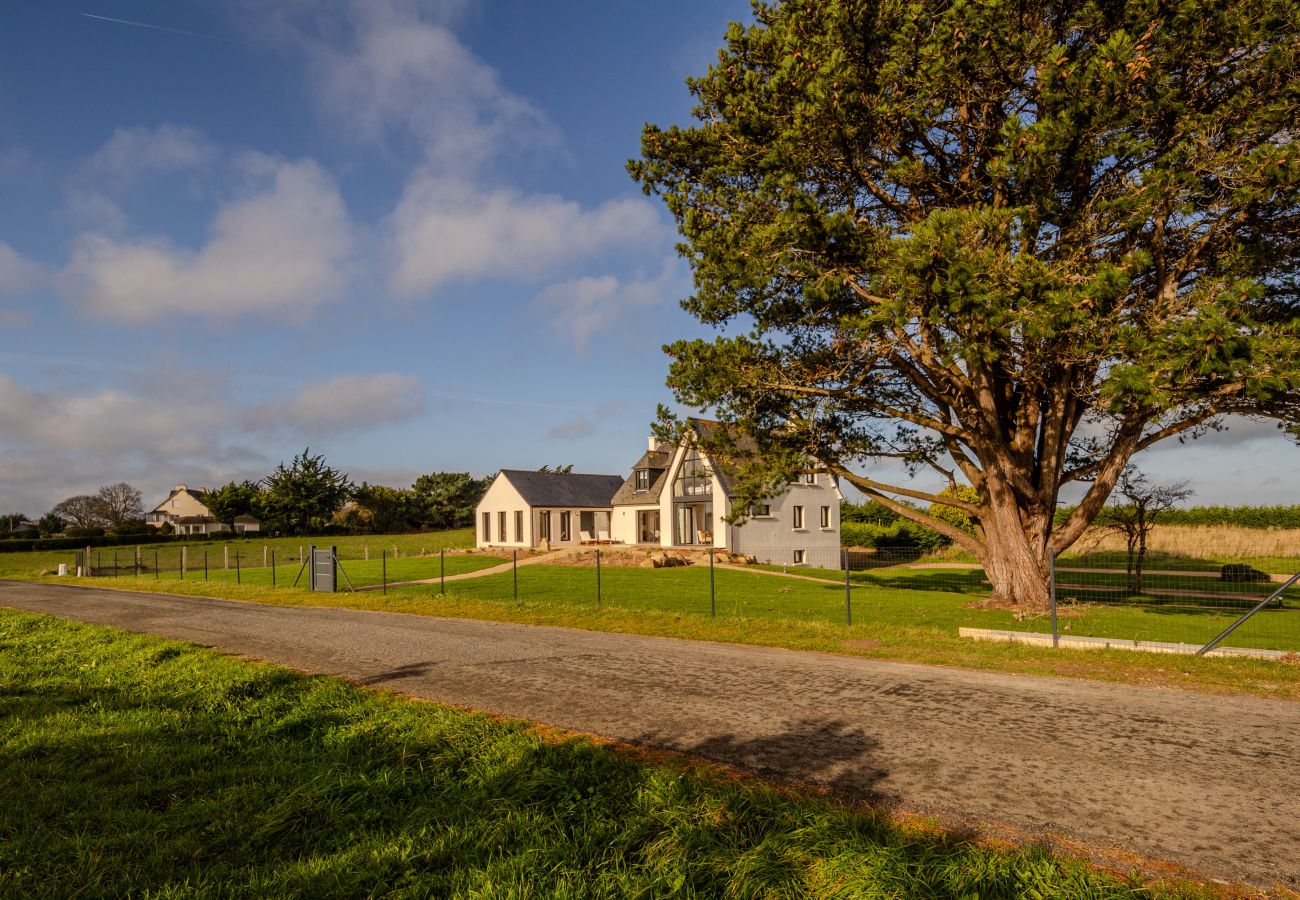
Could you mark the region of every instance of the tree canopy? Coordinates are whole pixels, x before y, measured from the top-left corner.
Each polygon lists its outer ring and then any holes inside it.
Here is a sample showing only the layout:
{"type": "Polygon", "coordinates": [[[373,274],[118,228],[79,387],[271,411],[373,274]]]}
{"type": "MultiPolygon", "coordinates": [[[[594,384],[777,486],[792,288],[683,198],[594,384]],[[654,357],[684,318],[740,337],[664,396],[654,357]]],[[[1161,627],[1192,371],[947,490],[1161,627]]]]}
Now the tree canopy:
{"type": "Polygon", "coordinates": [[[677,221],[696,283],[685,309],[726,333],[715,340],[672,343],[669,382],[680,402],[714,413],[759,443],[739,484],[753,498],[780,486],[811,455],[874,499],[941,532],[980,558],[998,595],[1024,604],[1045,602],[1047,558],[1073,544],[1098,514],[1132,455],[1167,439],[1194,437],[1229,413],[1271,418],[1291,427],[1300,419],[1300,342],[1297,264],[1300,241],[1300,157],[1294,143],[1300,114],[1300,18],[1289,0],[1079,2],[894,0],[755,2],[753,24],[731,24],[716,63],[688,84],[697,101],[693,127],[645,127],[641,157],[628,165],[646,191],[661,194],[677,221]],[[890,458],[974,490],[974,501],[880,478],[868,464],[890,458]],[[971,533],[898,501],[900,497],[946,506],[971,517],[971,533]],[[1084,498],[1059,527],[1052,523],[1061,490],[1081,483],[1084,498]]]}
{"type": "Polygon", "coordinates": [[[354,486],[346,474],[329,466],[322,454],[312,455],[307,448],[287,466],[282,462],[261,483],[265,491],[264,512],[272,530],[300,534],[321,530],[350,495],[354,486]]]}

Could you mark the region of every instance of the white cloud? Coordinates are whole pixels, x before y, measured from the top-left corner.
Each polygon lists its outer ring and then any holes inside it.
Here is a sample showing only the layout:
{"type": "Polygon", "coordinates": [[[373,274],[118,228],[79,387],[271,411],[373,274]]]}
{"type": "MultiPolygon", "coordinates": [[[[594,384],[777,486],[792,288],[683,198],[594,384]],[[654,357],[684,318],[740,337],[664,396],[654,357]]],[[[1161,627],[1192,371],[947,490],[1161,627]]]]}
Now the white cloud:
{"type": "Polygon", "coordinates": [[[352,227],[335,182],[313,161],[284,162],[251,153],[243,161],[251,176],[270,182],[260,191],[222,206],[211,225],[209,241],[198,251],[179,248],[163,237],[121,241],[96,232],[80,236],[71,261],[61,276],[61,283],[88,311],[109,318],[139,323],[179,313],[223,321],[250,314],[286,317],[306,314],[338,295],[346,283],[346,264],[353,245],[352,227]]]}
{"type": "Polygon", "coordinates": [[[542,276],[617,246],[632,247],[658,244],[667,234],[655,207],[640,197],[613,200],[591,209],[552,195],[525,195],[505,189],[482,193],[464,183],[453,183],[426,176],[411,181],[390,221],[392,245],[397,258],[391,286],[398,294],[411,295],[428,292],[454,280],[484,277],[520,279],[542,276]]]}
{"type": "Polygon", "coordinates": [[[412,141],[423,159],[464,172],[510,152],[555,144],[555,130],[531,103],[504,88],[496,71],[475,56],[446,26],[465,3],[421,3],[398,0],[355,0],[340,2],[290,0],[267,8],[260,3],[249,8],[253,20],[268,24],[262,30],[306,57],[321,110],[353,136],[374,142],[412,141]]]}
{"type": "Polygon", "coordinates": [[[270,402],[251,409],[243,416],[243,424],[250,430],[290,429],[309,436],[347,432],[410,420],[424,412],[427,394],[418,376],[393,373],[347,374],[304,387],[288,402],[270,402]]]}
{"type": "Polygon", "coordinates": [[[147,503],[177,482],[215,486],[234,479],[263,477],[278,458],[275,437],[297,438],[365,429],[410,419],[424,409],[424,388],[416,376],[393,374],[349,374],[304,386],[286,402],[248,406],[232,401],[230,385],[211,372],[205,378],[138,377],[132,387],[112,386],[94,389],[34,389],[0,373],[0,512],[21,511],[38,515],[66,496],[95,490],[99,485],[126,480],[145,491],[147,503]]]}
{"type": "Polygon", "coordinates": [[[39,266],[25,258],[5,242],[0,241],[0,295],[21,293],[34,287],[40,282],[44,274],[39,266]]]}
{"type": "Polygon", "coordinates": [[[689,292],[690,282],[684,266],[675,258],[666,259],[659,274],[653,277],[626,281],[611,275],[590,276],[552,285],[539,294],[534,302],[537,308],[550,317],[552,328],[567,337],[581,350],[585,350],[594,336],[611,331],[630,333],[645,316],[663,313],[689,292]]]}
{"type": "Polygon", "coordinates": [[[109,181],[112,188],[127,187],[138,178],[148,173],[181,171],[206,165],[218,159],[219,151],[216,145],[195,128],[173,125],[163,125],[155,127],[136,127],[118,128],[110,139],[89,157],[83,167],[83,177],[109,181]]]}

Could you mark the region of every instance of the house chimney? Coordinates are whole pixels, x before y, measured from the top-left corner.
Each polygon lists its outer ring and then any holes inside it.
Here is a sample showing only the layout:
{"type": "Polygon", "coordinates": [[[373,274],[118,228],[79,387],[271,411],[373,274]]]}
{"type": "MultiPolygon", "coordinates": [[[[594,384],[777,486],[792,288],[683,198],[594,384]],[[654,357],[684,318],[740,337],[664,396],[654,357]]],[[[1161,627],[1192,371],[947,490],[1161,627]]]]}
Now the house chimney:
{"type": "Polygon", "coordinates": [[[184,483],[177,484],[174,490],[176,492],[184,491],[188,489],[188,485],[184,483]]]}

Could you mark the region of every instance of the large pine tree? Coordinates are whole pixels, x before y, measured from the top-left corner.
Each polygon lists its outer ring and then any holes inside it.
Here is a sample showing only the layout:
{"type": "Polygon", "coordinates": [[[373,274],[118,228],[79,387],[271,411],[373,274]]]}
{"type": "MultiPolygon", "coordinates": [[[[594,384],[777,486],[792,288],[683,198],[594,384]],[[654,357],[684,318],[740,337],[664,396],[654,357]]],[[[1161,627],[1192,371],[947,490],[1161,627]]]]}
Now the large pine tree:
{"type": "Polygon", "coordinates": [[[716,64],[689,85],[698,101],[692,128],[646,126],[633,177],[665,199],[679,225],[697,289],[683,306],[705,323],[727,327],[727,337],[670,345],[670,385],[684,404],[713,410],[770,451],[749,461],[744,485],[754,498],[776,486],[810,453],[874,499],[939,530],[982,559],[996,594],[1027,606],[1045,603],[1048,554],[1071,546],[1097,514],[1132,455],[1163,440],[1197,434],[1233,412],[1296,424],[1300,407],[1297,248],[1300,243],[1300,79],[1297,5],[1286,0],[1039,2],[1031,0],[795,0],[754,4],[755,23],[731,25],[716,64]],[[870,461],[887,456],[930,467],[976,492],[935,494],[876,479],[870,461]],[[960,509],[977,523],[973,535],[895,501],[901,496],[960,509]],[[1061,489],[1073,481],[1086,484],[1084,499],[1058,529],[1052,523],[1061,489]]]}

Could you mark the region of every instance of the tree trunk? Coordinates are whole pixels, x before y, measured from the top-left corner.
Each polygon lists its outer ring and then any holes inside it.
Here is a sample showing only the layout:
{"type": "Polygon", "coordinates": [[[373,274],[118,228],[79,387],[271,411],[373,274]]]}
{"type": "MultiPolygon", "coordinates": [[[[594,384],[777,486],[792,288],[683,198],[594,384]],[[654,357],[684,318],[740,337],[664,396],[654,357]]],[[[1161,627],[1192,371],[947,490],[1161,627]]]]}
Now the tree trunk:
{"type": "Polygon", "coordinates": [[[1027,523],[1022,522],[1018,505],[1004,486],[990,484],[987,512],[981,521],[985,538],[984,568],[992,589],[994,599],[1011,603],[1030,611],[1046,611],[1050,606],[1049,569],[1047,539],[1051,523],[1050,516],[1036,516],[1027,523]]]}

